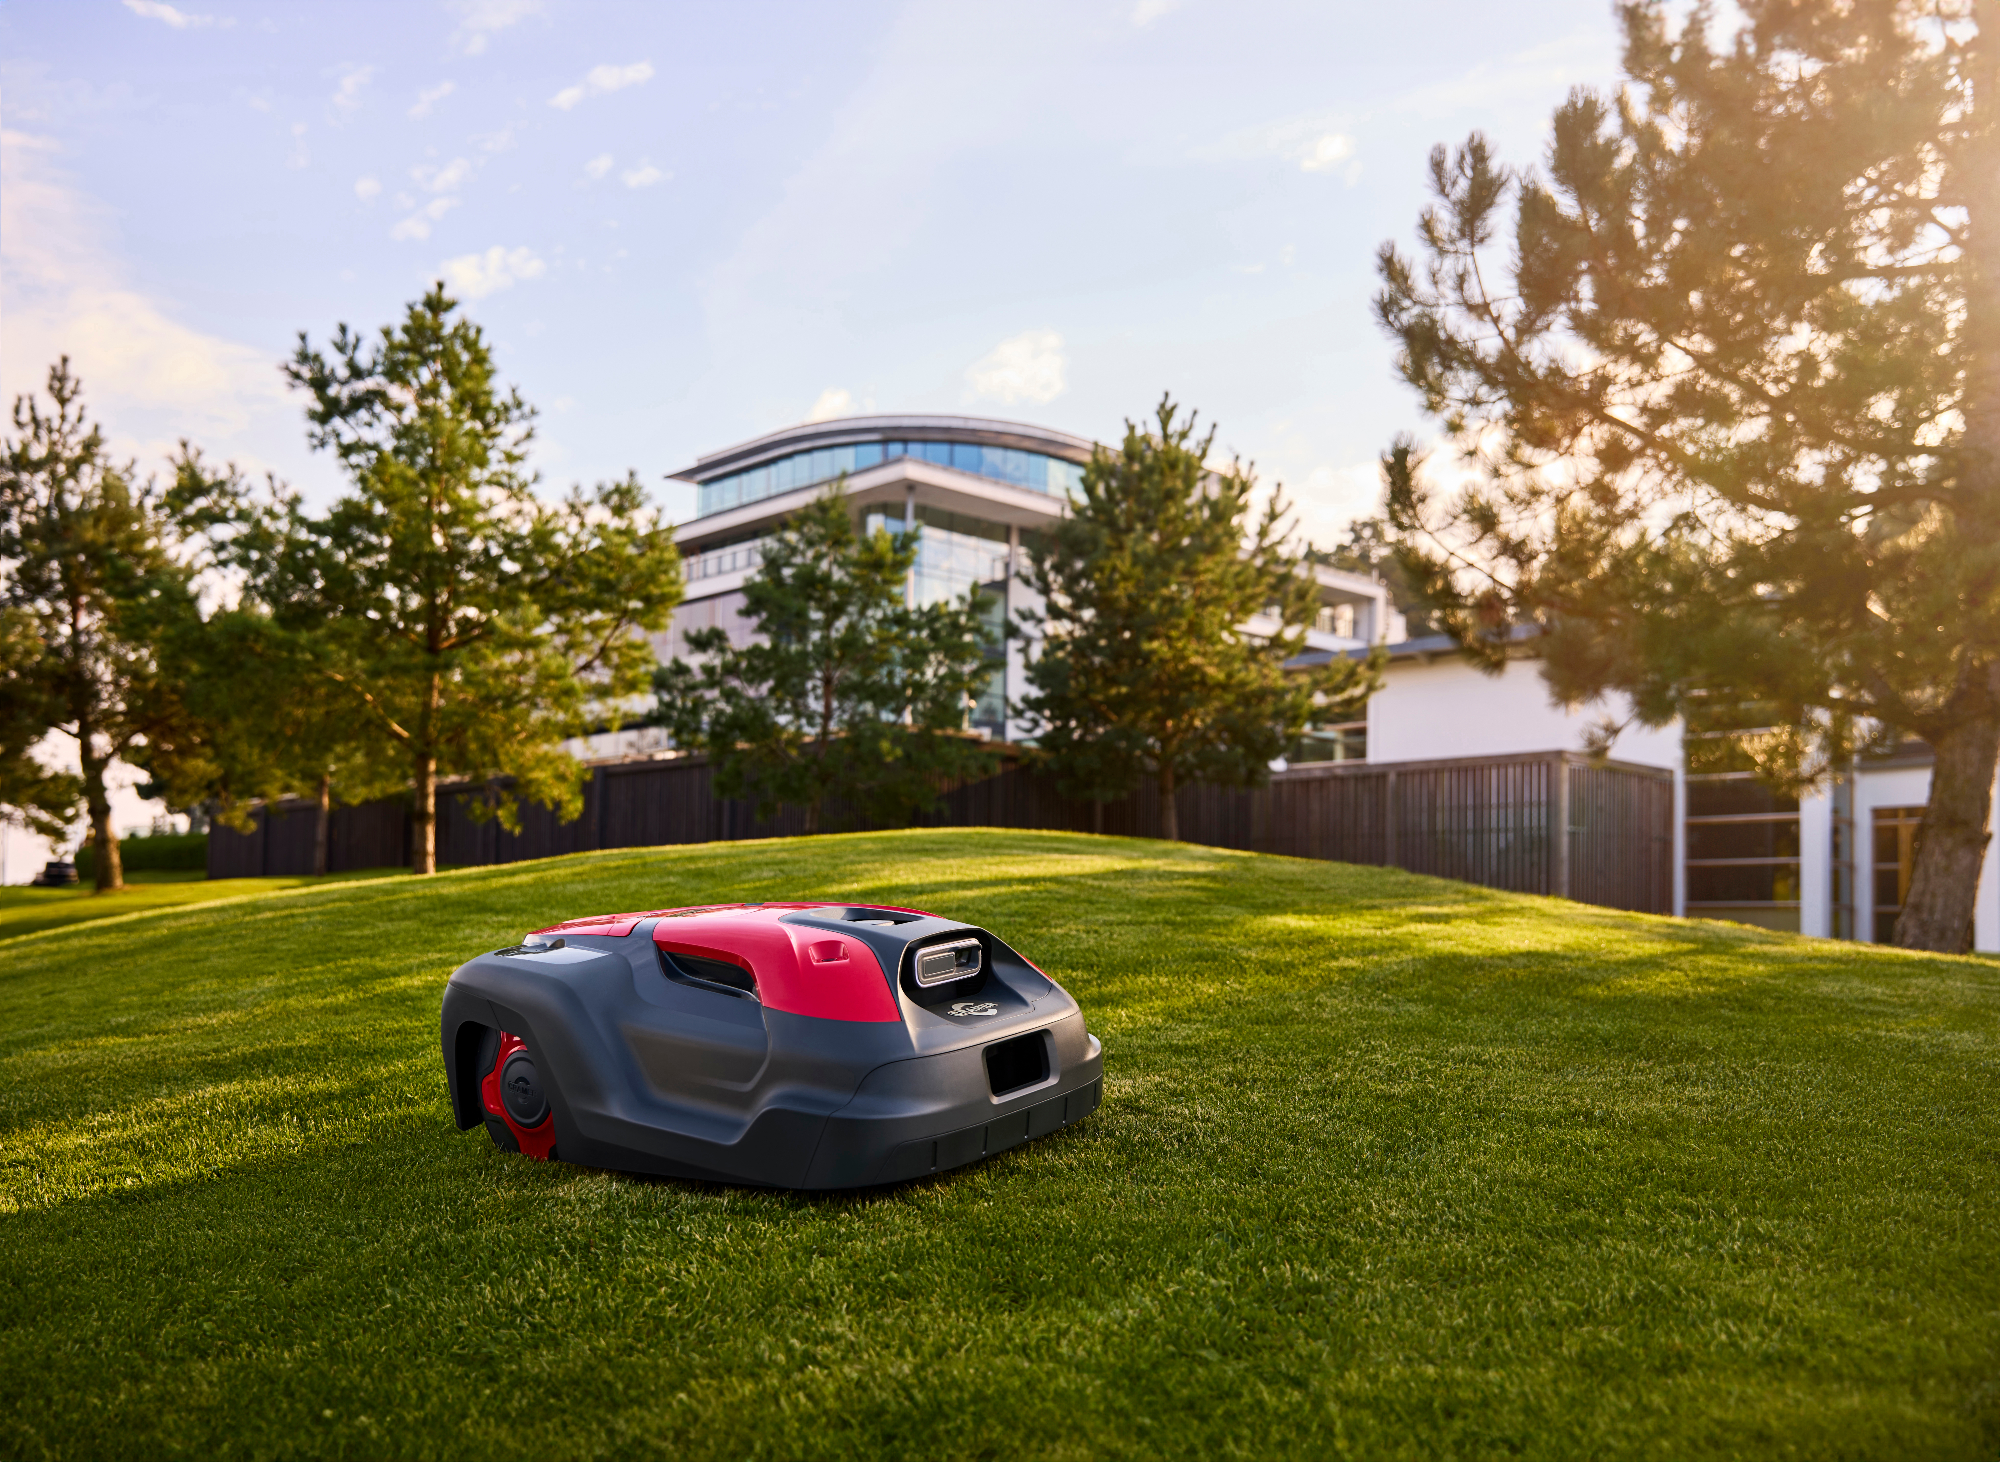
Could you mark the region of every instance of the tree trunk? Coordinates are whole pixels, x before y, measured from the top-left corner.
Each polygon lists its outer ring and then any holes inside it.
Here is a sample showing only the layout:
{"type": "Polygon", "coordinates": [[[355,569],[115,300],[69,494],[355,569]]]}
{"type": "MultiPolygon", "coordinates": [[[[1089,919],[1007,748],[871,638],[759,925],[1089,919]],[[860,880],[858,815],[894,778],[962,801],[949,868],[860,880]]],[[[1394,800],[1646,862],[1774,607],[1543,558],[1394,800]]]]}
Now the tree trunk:
{"type": "Polygon", "coordinates": [[[97,893],[122,891],[125,887],[122,875],[122,862],[117,838],[111,826],[108,794],[105,783],[109,759],[99,760],[93,753],[94,733],[88,724],[78,724],[78,738],[86,804],[91,824],[94,853],[94,886],[97,893]]]}
{"type": "Polygon", "coordinates": [[[1159,773],[1159,793],[1161,805],[1161,836],[1167,841],[1179,841],[1174,772],[1170,764],[1162,764],[1159,773]]]}
{"type": "Polygon", "coordinates": [[[328,870],[330,831],[330,773],[323,771],[319,780],[317,804],[313,871],[315,875],[325,875],[328,870]]]}
{"type": "Polygon", "coordinates": [[[123,891],[122,864],[118,840],[111,827],[110,812],[99,777],[89,800],[95,868],[95,892],[123,891]]]}
{"type": "Polygon", "coordinates": [[[1996,762],[2000,760],[2000,716],[1990,714],[1968,719],[1931,743],[1935,754],[1928,804],[1918,834],[1911,884],[1895,926],[1894,943],[1903,948],[1956,954],[1967,951],[1983,862],[1989,840],[1996,762]]]}
{"type": "Polygon", "coordinates": [[[1092,797],[1092,833],[1098,835],[1102,835],[1103,831],[1104,803],[1102,799],[1092,797]]]}
{"type": "Polygon", "coordinates": [[[820,799],[816,797],[806,803],[803,835],[816,835],[819,830],[820,806],[820,799]]]}
{"type": "Polygon", "coordinates": [[[419,875],[433,874],[436,870],[436,758],[426,753],[416,757],[414,832],[412,843],[412,872],[419,875]]]}
{"type": "MultiPolygon", "coordinates": [[[[416,822],[412,851],[412,872],[419,875],[430,875],[436,872],[436,801],[437,765],[435,731],[442,694],[442,675],[435,668],[430,673],[416,740],[415,772],[416,822]]],[[[434,629],[432,644],[437,643],[434,629]]]]}

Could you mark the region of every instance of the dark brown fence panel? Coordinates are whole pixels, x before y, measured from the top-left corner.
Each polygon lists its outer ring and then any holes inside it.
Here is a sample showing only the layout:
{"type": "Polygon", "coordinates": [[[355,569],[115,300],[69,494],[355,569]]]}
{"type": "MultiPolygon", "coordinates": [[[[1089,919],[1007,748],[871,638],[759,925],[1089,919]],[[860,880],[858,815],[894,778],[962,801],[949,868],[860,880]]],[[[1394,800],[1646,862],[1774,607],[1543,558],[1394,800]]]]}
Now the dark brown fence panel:
{"type": "MultiPolygon", "coordinates": [[[[219,823],[211,826],[208,841],[207,875],[210,879],[312,874],[318,807],[306,799],[286,799],[254,809],[252,830],[244,834],[219,823]]],[[[330,810],[327,871],[336,872],[403,866],[408,862],[407,808],[401,799],[388,799],[330,810]]]]}
{"type": "Polygon", "coordinates": [[[1570,896],[1582,902],[1635,911],[1668,913],[1672,912],[1673,858],[1672,814],[1673,784],[1669,774],[1650,775],[1608,766],[1571,764],[1566,767],[1569,785],[1570,896]]]}
{"type": "MultiPolygon", "coordinates": [[[[1279,773],[1262,789],[1184,787],[1175,798],[1180,837],[1189,842],[1299,857],[1393,866],[1503,889],[1562,894],[1612,908],[1670,910],[1672,882],[1672,776],[1664,770],[1590,761],[1572,752],[1440,762],[1311,766],[1279,773]],[[1566,837],[1555,837],[1567,811],[1566,837]]],[[[442,788],[438,801],[438,862],[450,865],[495,864],[598,848],[638,847],[798,835],[804,828],[804,810],[789,807],[761,820],[747,801],[715,797],[706,760],[690,758],[596,766],[584,786],[581,815],[566,822],[547,806],[522,806],[518,832],[508,832],[491,814],[497,790],[480,784],[442,788]]],[[[1060,793],[1053,778],[1016,764],[984,779],[948,790],[922,824],[1104,832],[1113,835],[1159,836],[1162,823],[1157,789],[1150,784],[1101,808],[1060,793]]],[[[209,839],[210,878],[310,872],[315,814],[312,803],[292,799],[259,810],[249,835],[218,827],[209,839]]],[[[333,810],[329,866],[337,871],[408,863],[408,812],[400,798],[333,810]]],[[[827,827],[869,826],[869,820],[830,806],[827,827]]]]}
{"type": "Polygon", "coordinates": [[[1550,763],[1540,759],[1397,769],[1392,800],[1396,848],[1391,862],[1408,870],[1522,892],[1555,892],[1550,863],[1550,763]]]}

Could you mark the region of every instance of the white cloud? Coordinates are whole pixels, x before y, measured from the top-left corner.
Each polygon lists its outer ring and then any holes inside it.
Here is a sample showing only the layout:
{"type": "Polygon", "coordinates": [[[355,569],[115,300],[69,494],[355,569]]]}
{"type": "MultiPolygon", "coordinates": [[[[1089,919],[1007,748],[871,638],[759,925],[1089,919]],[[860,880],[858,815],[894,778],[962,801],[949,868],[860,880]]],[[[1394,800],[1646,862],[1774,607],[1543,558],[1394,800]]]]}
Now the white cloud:
{"type": "Polygon", "coordinates": [[[1156,21],[1180,8],[1185,0],[1136,0],[1130,16],[1131,24],[1139,28],[1148,28],[1156,21]]]}
{"type": "Polygon", "coordinates": [[[426,117],[431,111],[436,103],[446,98],[455,91],[454,81],[447,80],[436,86],[420,90],[418,101],[408,110],[408,116],[412,119],[420,119],[426,117]]]}
{"type": "Polygon", "coordinates": [[[363,202],[370,202],[382,192],[382,186],[378,179],[371,176],[365,176],[356,180],[354,187],[355,196],[363,202]]]}
{"type": "Polygon", "coordinates": [[[591,180],[600,180],[609,174],[614,164],[612,154],[606,153],[589,160],[584,166],[584,172],[591,180]]]}
{"type": "Polygon", "coordinates": [[[1047,404],[1065,389],[1064,337],[1052,330],[1031,330],[1005,340],[967,370],[967,378],[975,393],[1011,404],[1023,400],[1047,404]]]}
{"type": "Polygon", "coordinates": [[[66,353],[87,391],[86,403],[119,454],[165,452],[183,435],[222,453],[242,456],[242,433],[269,422],[274,439],[296,440],[295,408],[287,402],[276,360],[253,348],[187,327],[135,287],[126,268],[104,247],[109,223],[101,207],[72,188],[56,169],[53,142],[9,129],[0,133],[0,314],[6,320],[6,350],[0,353],[0,396],[42,391],[48,367],[66,353]]]}
{"type": "Polygon", "coordinates": [[[1339,129],[1336,120],[1323,114],[1301,117],[1239,132],[1198,150],[1196,156],[1227,160],[1240,160],[1276,156],[1296,163],[1303,172],[1337,172],[1351,186],[1360,175],[1361,164],[1352,160],[1356,150],[1354,138],[1339,129]]]}
{"type": "Polygon", "coordinates": [[[605,94],[647,81],[653,76],[653,68],[650,62],[641,61],[627,66],[601,65],[592,68],[581,83],[563,89],[550,98],[550,105],[566,110],[573,107],[588,96],[605,94]]]}
{"type": "Polygon", "coordinates": [[[446,196],[433,199],[422,208],[398,222],[391,231],[392,239],[399,241],[428,239],[433,225],[442,219],[447,212],[458,204],[458,198],[446,196]]]}
{"type": "Polygon", "coordinates": [[[310,162],[310,154],[304,141],[308,129],[305,123],[295,123],[290,130],[294,145],[287,156],[286,165],[291,168],[298,169],[308,166],[310,162]]]}
{"type": "Polygon", "coordinates": [[[483,151],[493,153],[503,151],[512,146],[514,138],[514,125],[510,124],[494,132],[475,134],[474,139],[483,151]]]}
{"type": "Polygon", "coordinates": [[[671,175],[663,172],[649,162],[642,162],[640,166],[621,174],[621,178],[627,188],[636,189],[650,186],[671,175]]]}
{"type": "Polygon", "coordinates": [[[446,260],[441,267],[442,276],[450,286],[466,299],[478,299],[508,288],[516,283],[538,277],[545,272],[545,264],[533,251],[523,246],[509,250],[496,244],[483,253],[473,253],[446,260]]]}
{"type": "Polygon", "coordinates": [[[449,192],[461,186],[469,177],[472,169],[469,161],[462,156],[441,167],[429,164],[421,164],[411,170],[411,177],[428,191],[435,193],[449,192]]]}
{"type": "Polygon", "coordinates": [[[160,21],[174,29],[204,28],[220,24],[226,27],[233,23],[226,20],[220,21],[212,15],[191,15],[159,0],[124,0],[125,7],[137,16],[160,21]]]}
{"type": "Polygon", "coordinates": [[[1353,152],[1353,141],[1345,135],[1337,133],[1328,133],[1320,136],[1309,145],[1300,156],[1300,168],[1305,171],[1322,171],[1330,169],[1351,156],[1353,152]]]}
{"type": "Polygon", "coordinates": [[[454,0],[450,8],[460,16],[460,23],[453,35],[453,45],[466,55],[482,55],[491,36],[543,11],[543,0],[454,0]]]}
{"type": "Polygon", "coordinates": [[[825,421],[853,414],[853,399],[851,393],[845,388],[829,387],[820,394],[805,419],[809,423],[825,421]]]}
{"type": "Polygon", "coordinates": [[[349,68],[342,73],[340,81],[331,101],[337,115],[343,118],[352,115],[361,106],[361,94],[375,73],[375,67],[366,65],[349,68]]]}

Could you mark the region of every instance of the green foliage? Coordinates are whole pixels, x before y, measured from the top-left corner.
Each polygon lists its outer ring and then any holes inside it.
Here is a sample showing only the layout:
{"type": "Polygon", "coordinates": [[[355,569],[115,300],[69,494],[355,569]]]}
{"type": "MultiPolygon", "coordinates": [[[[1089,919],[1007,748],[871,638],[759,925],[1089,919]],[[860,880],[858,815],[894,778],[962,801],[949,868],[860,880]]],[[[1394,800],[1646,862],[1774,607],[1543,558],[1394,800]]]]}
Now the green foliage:
{"type": "Polygon", "coordinates": [[[2000,1347],[2000,1191],[1985,1156],[2000,1146],[2000,966],[1582,907],[1375,869],[1145,841],[959,829],[624,851],[283,893],[0,942],[0,1083],[9,1111],[0,1189],[9,1264],[0,1350],[0,1455],[52,1459],[118,1456],[601,1458],[1954,1458],[1991,1456],[2000,1418],[1992,1358],[2000,1347]],[[993,929],[1073,991],[1106,1051],[1105,1104],[1080,1125],[937,1179],[852,1194],[804,1196],[532,1163],[452,1125],[436,1042],[440,982],[458,961],[568,913],[817,896],[925,907],[993,929]]]}
{"type": "Polygon", "coordinates": [[[182,529],[161,498],[108,457],[99,428],[86,422],[79,385],[65,358],[48,372],[49,412],[31,396],[16,399],[12,418],[15,434],[0,445],[0,649],[0,803],[47,831],[60,832],[80,797],[99,850],[96,885],[105,891],[123,884],[104,774],[120,756],[142,757],[174,737],[188,720],[180,678],[163,659],[160,646],[199,622],[189,566],[176,555],[182,529]],[[31,746],[49,730],[62,730],[78,741],[81,777],[49,777],[31,757],[31,746]]]}
{"type": "Polygon", "coordinates": [[[1120,452],[1095,451],[1069,515],[1046,530],[1031,554],[1030,584],[1045,598],[1044,610],[1023,617],[1043,630],[1043,646],[1027,672],[1034,690],[1021,709],[1040,724],[1036,739],[1070,793],[1105,801],[1124,795],[1150,775],[1160,786],[1167,837],[1176,836],[1173,790],[1181,784],[1256,785],[1312,719],[1347,720],[1375,686],[1379,659],[1287,672],[1285,662],[1301,651],[1320,600],[1306,561],[1287,549],[1286,504],[1277,492],[1253,515],[1253,478],[1240,464],[1218,473],[1206,466],[1215,431],[1195,442],[1195,420],[1164,397],[1149,430],[1129,422],[1120,452]],[[1243,627],[1260,614],[1276,621],[1271,633],[1253,638],[1243,627]]]}
{"type": "Polygon", "coordinates": [[[1509,624],[1537,625],[1551,690],[1571,704],[1622,691],[1638,719],[1761,727],[1744,745],[1770,780],[1795,786],[1822,778],[1872,741],[1922,738],[1938,756],[1902,941],[1955,949],[1971,917],[2000,743],[2000,210],[1990,184],[2000,166],[2000,57],[1961,10],[1889,3],[1837,7],[1749,0],[1732,43],[1714,45],[1706,7],[1672,33],[1663,4],[1623,5],[1627,86],[1615,100],[1579,91],[1555,114],[1545,176],[1501,167],[1481,136],[1430,159],[1436,203],[1421,216],[1419,260],[1382,247],[1379,318],[1401,345],[1401,371],[1452,436],[1472,481],[1453,493],[1430,489],[1406,443],[1387,457],[1390,513],[1405,570],[1472,655],[1497,668],[1509,624]]]}
{"type": "MultiPolygon", "coordinates": [[[[121,866],[128,873],[169,871],[184,872],[206,870],[207,833],[143,834],[120,839],[121,866]]],[[[95,848],[87,843],[78,853],[76,864],[80,879],[89,880],[94,874],[95,848]]]]}
{"type": "Polygon", "coordinates": [[[219,660],[242,671],[212,680],[219,698],[261,677],[276,696],[237,722],[252,731],[268,705],[296,743],[264,761],[240,744],[235,761],[263,789],[333,766],[350,798],[399,782],[415,788],[415,869],[435,870],[435,786],[440,777],[486,778],[496,787],[489,805],[513,828],[521,798],[548,804],[573,817],[581,809],[581,768],[558,744],[643,694],[654,657],[641,632],[662,628],[681,592],[678,556],[635,476],[545,504],[525,463],[533,414],[517,393],[498,386],[488,343],[438,286],[371,345],[341,325],[327,355],[302,339],[287,376],[310,395],[311,443],[339,458],[351,489],[321,515],[281,488],[254,510],[242,510],[234,472],[210,473],[193,453],[183,453],[178,491],[191,512],[206,512],[219,560],[244,578],[243,612],[218,625],[219,660]]]}
{"type": "Polygon", "coordinates": [[[754,796],[761,816],[786,803],[806,808],[807,831],[816,831],[830,802],[852,820],[905,822],[933,804],[946,783],[989,773],[995,758],[965,733],[968,711],[990,670],[979,603],[906,606],[906,587],[920,532],[859,534],[841,479],[765,543],[759,568],[746,583],[744,614],[757,625],[757,639],[736,647],[721,627],[692,632],[686,640],[699,662],[676,659],[656,674],[660,713],[679,745],[708,752],[722,796],[754,796]]]}
{"type": "Polygon", "coordinates": [[[73,774],[48,772],[33,755],[33,748],[63,716],[49,679],[35,672],[45,653],[37,616],[24,609],[0,606],[0,820],[10,821],[56,841],[66,839],[83,795],[83,780],[73,774]]]}

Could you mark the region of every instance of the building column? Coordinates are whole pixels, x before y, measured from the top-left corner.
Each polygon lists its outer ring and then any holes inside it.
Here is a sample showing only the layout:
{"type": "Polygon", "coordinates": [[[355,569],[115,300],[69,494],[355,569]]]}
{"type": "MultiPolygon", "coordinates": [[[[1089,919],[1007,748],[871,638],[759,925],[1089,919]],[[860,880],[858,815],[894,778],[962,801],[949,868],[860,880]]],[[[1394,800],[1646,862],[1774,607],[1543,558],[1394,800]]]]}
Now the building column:
{"type": "Polygon", "coordinates": [[[1817,789],[1801,795],[1799,802],[1799,867],[1800,933],[1811,937],[1832,938],[1833,832],[1832,800],[1829,790],[1817,789]]]}
{"type": "MultiPolygon", "coordinates": [[[[916,487],[914,482],[907,482],[904,512],[904,532],[911,532],[915,530],[916,487]]],[[[916,568],[914,564],[906,578],[906,608],[916,608],[915,586],[916,568]]]]}

